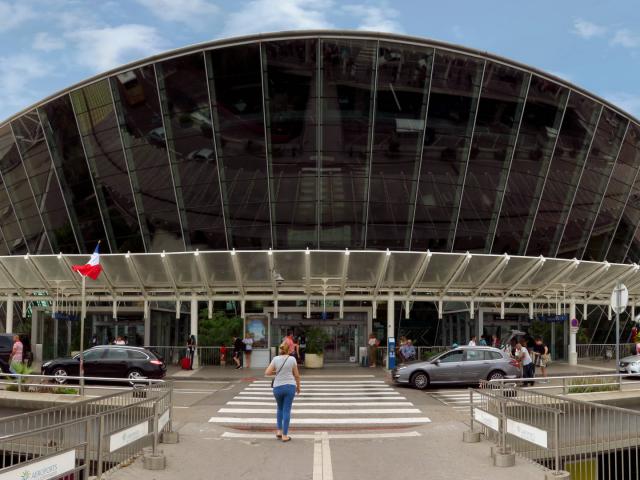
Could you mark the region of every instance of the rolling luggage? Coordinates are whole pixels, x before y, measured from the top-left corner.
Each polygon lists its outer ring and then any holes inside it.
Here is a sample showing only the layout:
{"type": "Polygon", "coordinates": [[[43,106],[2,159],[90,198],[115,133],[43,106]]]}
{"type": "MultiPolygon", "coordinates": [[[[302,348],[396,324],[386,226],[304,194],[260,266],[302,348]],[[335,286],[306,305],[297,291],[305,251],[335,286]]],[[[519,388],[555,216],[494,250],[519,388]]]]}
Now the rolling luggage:
{"type": "Polygon", "coordinates": [[[188,357],[183,357],[181,360],[181,368],[185,370],[189,370],[191,365],[190,364],[190,358],[188,357]]]}

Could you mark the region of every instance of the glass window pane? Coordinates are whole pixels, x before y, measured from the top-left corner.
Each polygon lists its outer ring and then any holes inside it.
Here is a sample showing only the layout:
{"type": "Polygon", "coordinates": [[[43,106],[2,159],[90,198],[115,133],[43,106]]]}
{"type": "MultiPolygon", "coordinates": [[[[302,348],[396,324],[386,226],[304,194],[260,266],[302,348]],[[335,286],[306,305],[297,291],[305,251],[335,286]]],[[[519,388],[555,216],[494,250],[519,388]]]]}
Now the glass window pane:
{"type": "Polygon", "coordinates": [[[167,130],[166,134],[179,203],[183,210],[183,229],[190,249],[227,249],[225,230],[212,125],[204,57],[201,52],[157,63],[156,68],[165,126],[167,130]]]}
{"type": "Polygon", "coordinates": [[[108,80],[106,79],[70,93],[83,143],[94,180],[97,194],[101,201],[102,213],[113,242],[112,247],[115,252],[141,252],[145,250],[136,206],[123,150],[117,119],[115,114],[108,80]]]}
{"type": "Polygon", "coordinates": [[[604,109],[583,170],[573,203],[573,207],[569,216],[557,255],[559,257],[571,258],[575,257],[581,258],[608,183],[619,152],[628,123],[627,119],[608,109],[604,109]]]}
{"type": "Polygon", "coordinates": [[[321,102],[322,146],[323,155],[320,159],[321,187],[320,195],[321,203],[320,248],[364,248],[364,225],[366,213],[367,184],[374,89],[374,73],[377,43],[372,41],[354,40],[322,40],[321,48],[322,96],[321,102]]]}
{"type": "MultiPolygon", "coordinates": [[[[20,157],[10,126],[7,125],[0,129],[0,170],[7,194],[13,205],[12,208],[17,218],[16,229],[9,225],[5,234],[12,252],[17,253],[25,250],[31,253],[51,253],[52,251],[33,196],[28,177],[20,157]],[[22,235],[27,243],[23,246],[22,235]]],[[[11,225],[12,216],[6,210],[2,216],[8,216],[11,225]]],[[[10,207],[8,201],[2,208],[10,207]]]]}
{"type": "Polygon", "coordinates": [[[410,248],[410,237],[423,139],[430,78],[433,59],[433,50],[419,47],[403,47],[393,44],[382,43],[379,48],[378,61],[375,121],[369,199],[369,207],[367,233],[367,248],[387,248],[402,250],[410,248]],[[394,201],[393,207],[379,209],[382,204],[394,201]]]}
{"type": "MultiPolygon", "coordinates": [[[[65,95],[46,104],[39,110],[40,118],[66,202],[71,218],[71,224],[76,231],[82,252],[92,252],[99,240],[106,240],[106,235],[102,221],[101,214],[82,145],[69,96],[65,95]]],[[[104,249],[108,250],[107,244],[104,249]]]]}
{"type": "Polygon", "coordinates": [[[453,246],[453,235],[460,199],[463,179],[468,157],[469,148],[482,78],[484,61],[475,58],[449,52],[436,51],[424,142],[419,188],[411,246],[413,250],[451,250],[453,246]]]}
{"type": "Polygon", "coordinates": [[[563,228],[568,216],[571,205],[590,145],[592,141],[602,109],[601,105],[588,98],[573,92],[569,99],[551,164],[539,205],[536,219],[531,232],[527,254],[533,256],[541,255],[550,256],[555,256],[560,240],[563,228]]]}
{"type": "Polygon", "coordinates": [[[503,199],[503,203],[492,248],[492,253],[524,254],[527,238],[525,231],[529,233],[547,171],[560,126],[567,99],[568,89],[534,75],[531,80],[507,185],[503,199]]]}
{"type": "Polygon", "coordinates": [[[454,244],[454,251],[490,252],[495,226],[514,148],[518,129],[523,114],[525,97],[530,77],[523,72],[506,66],[488,62],[485,72],[467,170],[454,244]]]}
{"type": "Polygon", "coordinates": [[[154,69],[151,65],[128,71],[109,79],[116,107],[116,113],[125,149],[125,156],[133,187],[144,234],[149,237],[148,251],[155,252],[164,250],[173,251],[185,249],[174,191],[173,198],[169,195],[158,197],[154,192],[161,189],[169,191],[174,188],[167,152],[166,137],[159,102],[154,69]]]}
{"type": "Polygon", "coordinates": [[[263,192],[268,192],[268,175],[266,158],[260,51],[259,45],[253,44],[217,49],[206,53],[216,143],[220,173],[223,184],[223,197],[230,248],[268,248],[272,246],[268,195],[264,196],[263,192]],[[239,203],[232,208],[229,190],[236,190],[235,201],[239,203]],[[265,208],[254,208],[260,204],[265,208]]]}
{"type": "Polygon", "coordinates": [[[263,64],[266,93],[267,134],[271,167],[271,187],[274,202],[272,206],[275,248],[316,248],[318,243],[317,206],[318,163],[317,134],[317,93],[318,89],[317,70],[317,39],[268,42],[263,44],[263,64]]]}

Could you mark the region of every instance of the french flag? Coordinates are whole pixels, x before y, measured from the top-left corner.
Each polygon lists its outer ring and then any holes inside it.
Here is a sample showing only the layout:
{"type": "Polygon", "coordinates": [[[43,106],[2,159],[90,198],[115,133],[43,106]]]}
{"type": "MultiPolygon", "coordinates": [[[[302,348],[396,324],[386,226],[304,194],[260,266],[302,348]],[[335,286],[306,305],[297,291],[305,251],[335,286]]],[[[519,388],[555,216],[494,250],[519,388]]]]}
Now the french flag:
{"type": "Polygon", "coordinates": [[[96,280],[101,272],[102,268],[100,264],[99,241],[89,261],[89,262],[83,265],[73,265],[72,270],[77,272],[81,275],[96,280]]]}

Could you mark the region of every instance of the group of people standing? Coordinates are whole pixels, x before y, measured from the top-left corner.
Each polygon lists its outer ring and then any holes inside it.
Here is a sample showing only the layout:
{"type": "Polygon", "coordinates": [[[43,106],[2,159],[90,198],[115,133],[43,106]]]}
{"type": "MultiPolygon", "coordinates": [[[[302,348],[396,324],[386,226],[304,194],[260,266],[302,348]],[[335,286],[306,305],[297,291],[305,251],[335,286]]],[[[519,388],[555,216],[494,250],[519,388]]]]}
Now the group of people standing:
{"type": "MultiPolygon", "coordinates": [[[[541,369],[542,377],[546,379],[541,382],[546,382],[547,373],[546,369],[550,361],[549,347],[545,345],[541,337],[537,337],[533,342],[524,338],[519,340],[513,339],[510,344],[505,346],[505,351],[520,364],[523,374],[523,378],[535,378],[536,367],[541,369]]],[[[524,382],[525,387],[527,385],[533,386],[534,381],[524,382]]]]}

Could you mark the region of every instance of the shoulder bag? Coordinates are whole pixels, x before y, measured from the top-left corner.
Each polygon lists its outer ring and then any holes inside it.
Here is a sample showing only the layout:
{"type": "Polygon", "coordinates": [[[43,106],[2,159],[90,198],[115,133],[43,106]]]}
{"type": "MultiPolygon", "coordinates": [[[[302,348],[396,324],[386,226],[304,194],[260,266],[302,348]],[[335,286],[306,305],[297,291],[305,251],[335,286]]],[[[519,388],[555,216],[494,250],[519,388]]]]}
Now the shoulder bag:
{"type": "Polygon", "coordinates": [[[282,369],[290,357],[288,355],[287,357],[283,362],[281,366],[282,367],[279,367],[275,374],[273,379],[271,381],[271,388],[275,387],[274,386],[274,382],[278,374],[282,369]]]}

